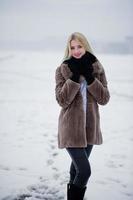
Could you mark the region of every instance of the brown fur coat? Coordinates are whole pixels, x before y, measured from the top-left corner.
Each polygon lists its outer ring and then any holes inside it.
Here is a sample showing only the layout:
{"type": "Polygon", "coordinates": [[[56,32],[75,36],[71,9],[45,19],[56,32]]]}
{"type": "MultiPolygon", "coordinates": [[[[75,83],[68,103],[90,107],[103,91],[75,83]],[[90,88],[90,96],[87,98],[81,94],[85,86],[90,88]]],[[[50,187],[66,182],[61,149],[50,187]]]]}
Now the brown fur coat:
{"type": "Polygon", "coordinates": [[[100,120],[98,104],[105,105],[109,101],[110,95],[107,86],[107,82],[104,70],[102,66],[98,60],[93,65],[93,73],[95,77],[94,81],[91,85],[87,86],[87,105],[86,118],[84,117],[83,102],[82,96],[80,92],[80,84],[73,81],[69,78],[72,76],[72,73],[67,65],[68,64],[62,64],[56,69],[56,73],[55,77],[56,81],[56,85],[55,92],[57,101],[62,108],[59,116],[58,131],[58,144],[59,148],[76,147],[85,147],[89,144],[102,144],[102,136],[100,128],[100,120]]]}

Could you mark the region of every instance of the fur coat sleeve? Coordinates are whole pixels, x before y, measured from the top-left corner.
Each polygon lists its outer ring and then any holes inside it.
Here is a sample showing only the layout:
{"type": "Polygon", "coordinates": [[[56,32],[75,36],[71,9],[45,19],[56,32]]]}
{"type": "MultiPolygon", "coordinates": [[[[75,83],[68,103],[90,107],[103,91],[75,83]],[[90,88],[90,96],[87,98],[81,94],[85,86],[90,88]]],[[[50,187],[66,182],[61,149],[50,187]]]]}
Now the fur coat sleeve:
{"type": "Polygon", "coordinates": [[[56,77],[55,75],[56,83],[56,89],[55,87],[56,99],[57,101],[61,107],[66,108],[70,105],[80,88],[80,84],[79,84],[75,82],[70,79],[65,80],[65,78],[62,73],[61,70],[63,69],[60,67],[59,66],[56,70],[56,77]]]}
{"type": "Polygon", "coordinates": [[[103,105],[107,104],[110,98],[109,89],[108,91],[107,85],[107,81],[106,77],[105,72],[100,62],[98,61],[93,64],[94,70],[94,74],[95,78],[94,82],[90,85],[88,86],[88,90],[89,92],[94,98],[97,102],[98,104],[103,105]]]}

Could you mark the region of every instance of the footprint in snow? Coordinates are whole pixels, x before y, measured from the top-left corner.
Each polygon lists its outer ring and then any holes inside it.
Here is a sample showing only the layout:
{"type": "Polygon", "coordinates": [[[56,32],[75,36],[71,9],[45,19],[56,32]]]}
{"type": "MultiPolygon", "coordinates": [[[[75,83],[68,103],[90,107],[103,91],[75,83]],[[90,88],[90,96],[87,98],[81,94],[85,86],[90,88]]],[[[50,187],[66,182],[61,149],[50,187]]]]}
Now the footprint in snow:
{"type": "Polygon", "coordinates": [[[54,163],[52,159],[48,159],[50,160],[47,160],[47,165],[49,166],[53,164],[54,163]]]}
{"type": "Polygon", "coordinates": [[[1,170],[10,171],[10,168],[6,166],[0,165],[0,168],[1,170]]]}

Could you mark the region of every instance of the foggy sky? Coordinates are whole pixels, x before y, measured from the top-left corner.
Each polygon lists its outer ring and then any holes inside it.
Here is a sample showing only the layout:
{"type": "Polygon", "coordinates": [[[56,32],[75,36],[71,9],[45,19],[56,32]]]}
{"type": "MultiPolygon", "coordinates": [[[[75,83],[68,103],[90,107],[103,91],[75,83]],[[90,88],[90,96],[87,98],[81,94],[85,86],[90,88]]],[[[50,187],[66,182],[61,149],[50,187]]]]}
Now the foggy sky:
{"type": "Polygon", "coordinates": [[[133,35],[133,29],[131,23],[132,18],[133,19],[133,0],[69,0],[0,0],[0,40],[5,41],[17,40],[18,41],[32,41],[43,40],[44,38],[49,36],[54,37],[66,37],[72,33],[76,31],[81,32],[86,35],[90,38],[94,40],[111,40],[116,41],[123,40],[126,36],[133,35]]]}

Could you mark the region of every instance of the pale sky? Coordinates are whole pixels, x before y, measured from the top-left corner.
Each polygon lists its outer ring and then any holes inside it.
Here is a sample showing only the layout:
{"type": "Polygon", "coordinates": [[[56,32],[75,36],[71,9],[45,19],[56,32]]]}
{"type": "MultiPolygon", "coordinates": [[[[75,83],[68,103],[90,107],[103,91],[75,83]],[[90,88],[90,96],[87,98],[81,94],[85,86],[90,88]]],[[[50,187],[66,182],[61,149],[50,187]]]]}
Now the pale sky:
{"type": "Polygon", "coordinates": [[[87,36],[94,40],[99,40],[97,39],[108,41],[106,40],[116,41],[123,40],[126,36],[133,35],[132,21],[133,17],[133,0],[69,0],[0,0],[0,40],[4,41],[15,40],[21,41],[26,40],[30,41],[42,40],[48,36],[55,37],[65,37],[76,31],[81,32],[87,36]]]}

